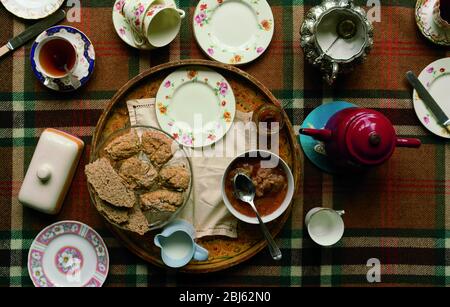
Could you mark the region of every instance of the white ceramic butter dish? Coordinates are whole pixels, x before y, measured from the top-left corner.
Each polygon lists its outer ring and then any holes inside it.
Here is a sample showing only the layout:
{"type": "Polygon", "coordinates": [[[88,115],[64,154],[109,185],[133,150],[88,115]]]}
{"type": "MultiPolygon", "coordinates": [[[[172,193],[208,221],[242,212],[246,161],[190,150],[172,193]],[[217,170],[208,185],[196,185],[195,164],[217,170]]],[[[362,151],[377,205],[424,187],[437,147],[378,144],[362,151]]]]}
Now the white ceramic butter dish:
{"type": "Polygon", "coordinates": [[[23,205],[48,214],[57,214],[60,210],[76,169],[80,157],[84,146],[83,141],[67,133],[51,128],[47,128],[41,135],[25,177],[19,193],[18,199],[23,205]]]}

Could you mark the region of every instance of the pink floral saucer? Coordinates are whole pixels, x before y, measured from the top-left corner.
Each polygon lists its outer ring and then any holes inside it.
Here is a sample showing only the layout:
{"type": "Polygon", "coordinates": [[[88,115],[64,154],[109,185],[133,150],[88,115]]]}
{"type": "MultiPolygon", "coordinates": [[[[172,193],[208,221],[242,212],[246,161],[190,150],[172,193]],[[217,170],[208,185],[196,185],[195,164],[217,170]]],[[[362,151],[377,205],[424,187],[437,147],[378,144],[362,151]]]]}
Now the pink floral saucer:
{"type": "Polygon", "coordinates": [[[30,277],[36,287],[101,287],[107,277],[109,268],[109,257],[107,248],[104,242],[98,233],[93,229],[87,225],[76,221],[61,221],[48,226],[39,233],[31,245],[28,256],[28,269],[30,277]]]}

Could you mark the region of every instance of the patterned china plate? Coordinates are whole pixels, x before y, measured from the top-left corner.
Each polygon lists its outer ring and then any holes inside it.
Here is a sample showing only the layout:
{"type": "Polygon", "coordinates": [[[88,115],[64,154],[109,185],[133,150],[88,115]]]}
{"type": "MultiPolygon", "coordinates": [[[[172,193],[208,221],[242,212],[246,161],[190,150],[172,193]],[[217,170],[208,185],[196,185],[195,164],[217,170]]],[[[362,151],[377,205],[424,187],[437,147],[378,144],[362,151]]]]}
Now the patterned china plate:
{"type": "Polygon", "coordinates": [[[156,116],[161,129],[171,135],[182,145],[194,148],[208,146],[213,144],[222,138],[230,128],[233,122],[236,110],[235,98],[231,86],[223,76],[216,72],[207,68],[201,67],[185,67],[172,73],[164,80],[159,89],[156,98],[156,116]]]}
{"type": "MultiPolygon", "coordinates": [[[[427,89],[446,114],[450,114],[450,104],[448,98],[448,89],[450,86],[450,58],[442,58],[428,65],[420,74],[418,78],[427,89]]],[[[423,125],[431,132],[441,137],[450,139],[450,132],[445,128],[439,124],[433,114],[420,98],[415,90],[413,92],[413,103],[416,114],[423,125]]]]}
{"type": "Polygon", "coordinates": [[[446,46],[450,46],[450,29],[445,29],[439,26],[434,22],[433,17],[433,11],[436,0],[417,0],[416,7],[416,22],[420,30],[426,38],[433,42],[437,44],[446,46]]]}
{"type": "MultiPolygon", "coordinates": [[[[39,35],[32,46],[30,55],[32,68],[34,73],[40,82],[44,84],[45,79],[42,73],[36,64],[37,56],[35,53],[38,43],[48,36],[56,36],[63,37],[69,40],[73,45],[77,47],[78,59],[77,67],[73,73],[73,76],[77,78],[80,82],[80,87],[84,85],[89,79],[94,71],[95,61],[95,50],[89,38],[82,32],[74,27],[66,26],[55,26],[48,29],[39,35]]],[[[70,85],[70,78],[68,75],[67,77],[53,80],[46,86],[52,90],[61,91],[72,91],[77,89],[70,85]]]]}
{"type": "Polygon", "coordinates": [[[268,47],[272,39],[274,31],[274,20],[271,8],[266,0],[201,0],[195,9],[193,24],[195,36],[201,48],[207,55],[213,59],[226,64],[238,65],[248,63],[259,57],[268,47]]]}
{"type": "Polygon", "coordinates": [[[109,268],[109,256],[107,248],[103,240],[95,230],[88,226],[80,222],[74,221],[61,221],[48,226],[39,233],[32,243],[28,255],[28,269],[30,277],[36,287],[101,287],[107,277],[109,268]]]}
{"type": "Polygon", "coordinates": [[[0,0],[8,11],[17,16],[21,18],[28,19],[38,19],[46,17],[50,15],[56,11],[64,2],[64,0],[37,0],[33,1],[27,0],[0,0]]]}
{"type": "MultiPolygon", "coordinates": [[[[125,3],[125,0],[117,0],[114,4],[112,16],[113,20],[114,27],[117,33],[121,39],[131,47],[143,50],[151,50],[155,48],[145,41],[144,45],[137,45],[134,39],[134,34],[129,23],[125,17],[122,11],[123,7],[125,3]]],[[[159,0],[154,1],[158,3],[164,2],[170,5],[171,4],[176,6],[174,0],[165,0],[167,1],[159,0]]]]}

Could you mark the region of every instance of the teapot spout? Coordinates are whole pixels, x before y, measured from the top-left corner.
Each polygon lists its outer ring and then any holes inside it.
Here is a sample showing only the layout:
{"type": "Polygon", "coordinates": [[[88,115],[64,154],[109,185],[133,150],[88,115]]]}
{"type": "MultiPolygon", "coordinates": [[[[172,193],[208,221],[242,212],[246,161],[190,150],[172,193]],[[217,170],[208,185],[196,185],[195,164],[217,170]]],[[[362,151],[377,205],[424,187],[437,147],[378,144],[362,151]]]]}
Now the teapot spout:
{"type": "Polygon", "coordinates": [[[413,138],[397,138],[396,142],[396,146],[399,147],[418,148],[421,146],[421,142],[419,139],[413,138]]]}
{"type": "Polygon", "coordinates": [[[326,142],[330,141],[332,137],[332,131],[327,129],[317,129],[305,128],[301,128],[299,131],[300,134],[307,135],[312,137],[317,140],[321,141],[326,142]]]}

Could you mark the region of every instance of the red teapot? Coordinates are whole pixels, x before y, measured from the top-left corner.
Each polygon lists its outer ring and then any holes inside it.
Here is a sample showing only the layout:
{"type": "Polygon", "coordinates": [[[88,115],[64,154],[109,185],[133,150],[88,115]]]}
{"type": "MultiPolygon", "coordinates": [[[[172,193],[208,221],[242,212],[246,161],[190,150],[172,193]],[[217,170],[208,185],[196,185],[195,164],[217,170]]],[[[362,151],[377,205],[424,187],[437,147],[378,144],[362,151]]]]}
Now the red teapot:
{"type": "Polygon", "coordinates": [[[324,129],[314,129],[304,128],[300,129],[300,133],[314,138],[325,143],[325,151],[337,168],[342,168],[354,170],[366,169],[373,166],[379,165],[388,160],[392,155],[396,147],[403,147],[416,148],[420,147],[421,143],[419,139],[397,137],[396,133],[392,124],[384,115],[379,112],[373,110],[355,107],[351,107],[340,111],[333,115],[328,121],[324,129]]]}

